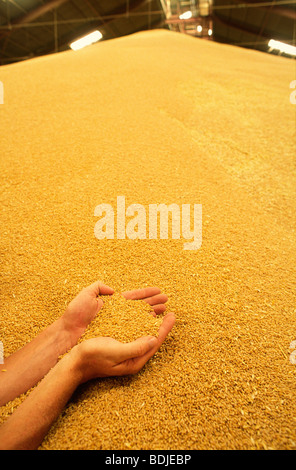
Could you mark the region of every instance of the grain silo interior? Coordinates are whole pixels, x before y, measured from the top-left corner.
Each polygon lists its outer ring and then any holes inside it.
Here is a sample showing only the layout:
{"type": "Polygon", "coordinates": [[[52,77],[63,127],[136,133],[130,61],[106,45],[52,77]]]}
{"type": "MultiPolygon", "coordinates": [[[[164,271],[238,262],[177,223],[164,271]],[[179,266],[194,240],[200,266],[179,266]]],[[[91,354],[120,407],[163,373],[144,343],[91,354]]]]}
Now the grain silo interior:
{"type": "Polygon", "coordinates": [[[296,450],[296,409],[295,398],[296,360],[295,246],[296,152],[295,2],[183,1],[14,1],[0,2],[0,168],[1,188],[0,449],[152,451],[161,450],[296,450]],[[118,353],[141,337],[145,339],[137,355],[144,358],[149,337],[157,337],[158,347],[135,373],[87,375],[96,359],[100,365],[114,354],[121,365],[127,359],[118,353]],[[84,288],[100,281],[103,286],[94,295],[95,308],[89,307],[84,288]],[[70,44],[96,30],[91,44],[74,51],[70,44]],[[96,358],[86,352],[85,342],[95,340],[96,358]],[[76,374],[72,359],[84,365],[76,374]],[[84,328],[79,323],[83,315],[89,315],[84,328]],[[63,331],[53,335],[63,320],[63,331]],[[120,295],[135,290],[143,294],[120,295]]]}

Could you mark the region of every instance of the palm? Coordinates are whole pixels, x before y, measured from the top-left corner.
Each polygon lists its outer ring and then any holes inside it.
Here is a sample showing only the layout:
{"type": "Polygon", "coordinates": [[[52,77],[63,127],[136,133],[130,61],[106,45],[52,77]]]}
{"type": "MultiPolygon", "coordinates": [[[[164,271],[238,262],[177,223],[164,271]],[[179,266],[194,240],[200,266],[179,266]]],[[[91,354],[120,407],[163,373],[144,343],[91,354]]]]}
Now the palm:
{"type": "Polygon", "coordinates": [[[95,317],[103,305],[103,301],[97,296],[100,294],[105,295],[109,295],[113,294],[114,290],[98,281],[83,289],[70,303],[63,316],[66,328],[71,332],[75,343],[83,333],[86,328],[95,317]]]}
{"type": "Polygon", "coordinates": [[[158,350],[175,323],[175,317],[173,313],[169,313],[163,317],[163,321],[159,329],[157,338],[148,336],[139,338],[132,342],[128,343],[122,343],[110,337],[100,337],[87,340],[83,342],[79,345],[82,357],[84,358],[83,365],[83,382],[93,378],[100,377],[117,376],[134,374],[140,371],[146,363],[155,353],[158,350]],[[149,341],[153,338],[153,345],[149,341]]]}
{"type": "Polygon", "coordinates": [[[69,320],[72,324],[72,326],[83,328],[85,327],[93,320],[100,309],[100,300],[95,297],[89,295],[87,291],[83,290],[71,301],[67,308],[67,313],[69,317],[69,320]]]}
{"type": "MultiPolygon", "coordinates": [[[[96,316],[103,305],[102,299],[97,297],[100,295],[111,295],[115,292],[112,288],[103,284],[99,281],[98,281],[83,289],[70,303],[63,316],[66,328],[70,332],[73,339],[73,343],[76,343],[89,324],[96,316]]],[[[167,300],[167,296],[161,293],[160,289],[156,287],[149,287],[146,288],[123,292],[122,294],[126,299],[137,300],[142,300],[148,303],[152,307],[154,315],[165,312],[165,303],[167,300]]]]}

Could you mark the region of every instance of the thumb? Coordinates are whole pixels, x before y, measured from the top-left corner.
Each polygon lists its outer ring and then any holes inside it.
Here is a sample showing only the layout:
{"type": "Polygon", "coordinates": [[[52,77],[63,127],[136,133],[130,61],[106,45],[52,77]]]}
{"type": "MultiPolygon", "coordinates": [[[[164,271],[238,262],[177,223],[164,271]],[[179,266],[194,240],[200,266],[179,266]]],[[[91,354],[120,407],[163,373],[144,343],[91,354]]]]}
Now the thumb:
{"type": "Polygon", "coordinates": [[[110,287],[106,285],[99,281],[97,281],[85,288],[87,291],[93,295],[97,296],[101,294],[104,295],[112,295],[114,292],[114,290],[110,287]]]}
{"type": "Polygon", "coordinates": [[[123,344],[121,361],[122,360],[123,361],[134,358],[140,357],[144,355],[154,348],[157,344],[158,342],[156,337],[150,336],[146,336],[148,337],[143,337],[139,338],[132,342],[123,344]]]}
{"type": "Polygon", "coordinates": [[[98,311],[102,308],[103,304],[103,303],[102,299],[97,298],[96,301],[97,301],[98,311]]]}

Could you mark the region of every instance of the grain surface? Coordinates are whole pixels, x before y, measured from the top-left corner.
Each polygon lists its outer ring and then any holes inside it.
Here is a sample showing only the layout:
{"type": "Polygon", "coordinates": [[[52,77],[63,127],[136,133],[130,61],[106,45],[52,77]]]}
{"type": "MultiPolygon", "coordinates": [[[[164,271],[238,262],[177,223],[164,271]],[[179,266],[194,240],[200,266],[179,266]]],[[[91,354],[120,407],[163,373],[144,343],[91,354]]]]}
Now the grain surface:
{"type": "Polygon", "coordinates": [[[115,293],[111,296],[100,296],[104,303],[103,307],[95,319],[89,325],[79,341],[80,342],[100,336],[111,337],[122,343],[131,342],[143,336],[158,336],[158,331],[162,321],[161,316],[156,316],[152,315],[152,307],[143,301],[139,300],[126,300],[120,293],[115,293]]]}
{"type": "MultiPolygon", "coordinates": [[[[167,310],[176,313],[176,324],[160,350],[137,376],[94,380],[78,389],[42,443],[39,449],[296,449],[296,366],[290,362],[290,343],[296,339],[295,270],[295,106],[290,103],[290,82],[295,79],[295,61],[284,58],[196,39],[172,32],[156,30],[99,43],[77,52],[66,52],[0,68],[0,80],[4,83],[5,101],[0,107],[1,137],[0,177],[1,181],[1,292],[0,335],[6,357],[21,347],[62,314],[66,306],[81,289],[98,279],[113,287],[116,293],[157,284],[169,297],[167,310]],[[98,240],[94,235],[94,208],[101,203],[111,204],[116,211],[117,196],[126,196],[126,204],[203,204],[203,235],[201,249],[186,252],[181,239],[98,240]]],[[[4,421],[24,399],[25,395],[0,408],[0,422],[4,421]]],[[[100,334],[111,334],[99,323],[100,334]]]]}

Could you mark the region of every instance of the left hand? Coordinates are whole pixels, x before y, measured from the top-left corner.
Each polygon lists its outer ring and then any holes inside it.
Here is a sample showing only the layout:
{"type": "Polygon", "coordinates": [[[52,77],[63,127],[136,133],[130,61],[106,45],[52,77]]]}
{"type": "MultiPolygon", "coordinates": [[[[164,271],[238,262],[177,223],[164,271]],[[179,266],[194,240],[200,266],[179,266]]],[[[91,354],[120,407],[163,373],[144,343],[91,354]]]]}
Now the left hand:
{"type": "MultiPolygon", "coordinates": [[[[115,290],[99,281],[97,281],[85,288],[73,299],[67,307],[62,317],[66,331],[70,334],[71,342],[71,346],[77,343],[78,340],[82,335],[87,327],[103,306],[103,300],[97,296],[102,295],[112,295],[115,290]]],[[[142,300],[146,302],[151,306],[153,310],[152,314],[155,316],[156,314],[163,313],[166,309],[165,303],[167,302],[168,298],[164,293],[163,295],[158,287],[146,287],[148,288],[138,289],[123,292],[122,295],[128,300],[142,300]]]]}
{"type": "Polygon", "coordinates": [[[84,332],[86,328],[95,317],[103,305],[102,299],[98,298],[98,295],[112,295],[115,290],[99,281],[97,281],[82,290],[70,303],[67,307],[62,317],[66,331],[70,332],[71,340],[71,345],[73,346],[84,332]]]}

